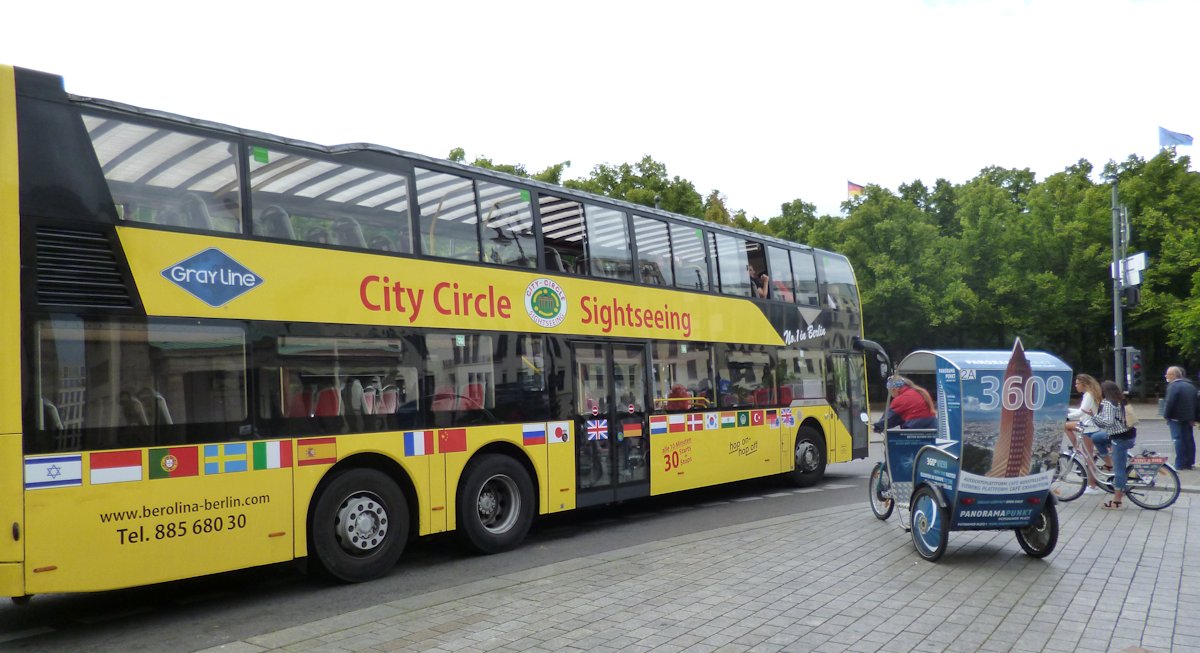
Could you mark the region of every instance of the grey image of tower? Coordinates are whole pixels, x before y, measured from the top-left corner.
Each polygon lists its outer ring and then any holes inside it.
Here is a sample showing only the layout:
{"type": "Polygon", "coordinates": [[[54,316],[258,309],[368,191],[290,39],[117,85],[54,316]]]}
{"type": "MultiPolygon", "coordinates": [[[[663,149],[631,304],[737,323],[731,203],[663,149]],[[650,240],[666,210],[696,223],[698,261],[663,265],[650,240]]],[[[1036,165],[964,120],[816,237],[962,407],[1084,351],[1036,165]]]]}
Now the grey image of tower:
{"type": "Polygon", "coordinates": [[[1034,413],[1024,400],[1025,383],[1032,375],[1031,365],[1018,338],[1015,343],[1012,355],[1007,365],[1001,385],[1002,396],[1007,396],[1007,389],[1015,386],[1023,390],[1018,394],[1023,399],[1014,407],[1009,407],[1002,400],[999,433],[993,453],[992,466],[986,476],[1008,478],[1028,475],[1031,469],[1034,437],[1034,413]]]}

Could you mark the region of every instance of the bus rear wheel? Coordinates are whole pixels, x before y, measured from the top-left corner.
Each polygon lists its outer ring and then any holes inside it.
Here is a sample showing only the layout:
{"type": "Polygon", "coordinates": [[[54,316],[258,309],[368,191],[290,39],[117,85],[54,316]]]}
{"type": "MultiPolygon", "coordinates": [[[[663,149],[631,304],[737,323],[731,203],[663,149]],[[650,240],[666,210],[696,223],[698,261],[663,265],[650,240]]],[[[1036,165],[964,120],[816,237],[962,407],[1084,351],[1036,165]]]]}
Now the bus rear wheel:
{"type": "Polygon", "coordinates": [[[521,543],[530,528],[536,508],[532,483],[526,469],[511,457],[497,454],[486,454],[470,464],[464,474],[457,500],[458,534],[468,546],[481,553],[490,554],[511,550],[521,543]]]}
{"type": "Polygon", "coordinates": [[[404,495],[394,481],[382,472],[372,469],[347,469],[336,473],[319,493],[310,520],[310,550],[321,572],[334,579],[354,583],[381,577],[396,564],[406,544],[409,530],[409,511],[404,495]]]}
{"type": "Polygon", "coordinates": [[[824,437],[812,427],[803,426],[798,429],[795,444],[795,468],[790,474],[790,479],[793,484],[799,487],[807,487],[816,484],[823,476],[827,461],[824,437]]]}

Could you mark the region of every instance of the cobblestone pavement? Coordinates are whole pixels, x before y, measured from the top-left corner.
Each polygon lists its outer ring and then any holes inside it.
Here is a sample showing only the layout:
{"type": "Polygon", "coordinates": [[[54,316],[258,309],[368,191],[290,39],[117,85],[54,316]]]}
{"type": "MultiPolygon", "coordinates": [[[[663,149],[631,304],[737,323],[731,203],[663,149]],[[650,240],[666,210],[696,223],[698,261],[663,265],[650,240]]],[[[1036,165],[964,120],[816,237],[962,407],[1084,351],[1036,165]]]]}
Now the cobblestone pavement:
{"type": "Polygon", "coordinates": [[[1100,510],[1101,496],[1089,495],[1059,507],[1061,530],[1057,549],[1043,561],[1024,556],[1012,532],[951,532],[948,552],[937,564],[921,561],[895,515],[885,523],[874,518],[865,504],[826,509],[698,533],[547,566],[377,606],[210,649],[227,653],[270,651],[591,651],[830,651],[954,651],[1120,651],[1137,646],[1153,651],[1200,651],[1200,519],[1190,516],[1200,494],[1184,493],[1173,507],[1153,513],[1127,503],[1122,511],[1100,510]]]}

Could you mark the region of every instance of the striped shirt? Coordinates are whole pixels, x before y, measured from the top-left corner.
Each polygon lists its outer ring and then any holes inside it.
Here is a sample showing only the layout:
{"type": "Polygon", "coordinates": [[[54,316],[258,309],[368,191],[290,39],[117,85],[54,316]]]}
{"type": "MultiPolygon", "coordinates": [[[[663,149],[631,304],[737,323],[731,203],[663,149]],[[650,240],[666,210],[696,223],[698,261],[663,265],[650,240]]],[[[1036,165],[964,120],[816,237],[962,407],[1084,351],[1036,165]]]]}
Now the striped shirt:
{"type": "Polygon", "coordinates": [[[1107,399],[1102,399],[1099,414],[1081,419],[1081,424],[1091,424],[1102,429],[1111,437],[1121,435],[1130,429],[1125,422],[1124,408],[1116,405],[1107,399]]]}

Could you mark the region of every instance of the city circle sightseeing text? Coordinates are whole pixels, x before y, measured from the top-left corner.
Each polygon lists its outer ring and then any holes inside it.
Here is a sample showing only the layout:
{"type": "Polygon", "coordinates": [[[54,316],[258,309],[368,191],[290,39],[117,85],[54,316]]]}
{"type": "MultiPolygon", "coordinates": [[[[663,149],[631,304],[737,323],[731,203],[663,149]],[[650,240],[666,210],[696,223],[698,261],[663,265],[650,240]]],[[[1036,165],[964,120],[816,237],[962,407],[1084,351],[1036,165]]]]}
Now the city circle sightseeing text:
{"type": "MultiPolygon", "coordinates": [[[[486,328],[509,329],[522,328],[510,323],[522,313],[523,299],[511,296],[493,284],[445,281],[412,283],[384,275],[371,274],[361,278],[358,288],[358,299],[367,311],[396,314],[410,324],[430,323],[430,316],[464,318],[474,325],[482,326],[479,320],[498,322],[495,326],[486,328]]],[[[661,334],[676,333],[685,338],[692,336],[692,317],[690,312],[672,309],[669,303],[658,305],[646,305],[593,294],[583,294],[571,309],[564,301],[562,308],[568,321],[576,315],[579,326],[597,328],[606,335],[616,330],[628,334],[632,331],[661,334]]]]}

